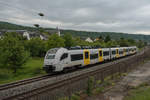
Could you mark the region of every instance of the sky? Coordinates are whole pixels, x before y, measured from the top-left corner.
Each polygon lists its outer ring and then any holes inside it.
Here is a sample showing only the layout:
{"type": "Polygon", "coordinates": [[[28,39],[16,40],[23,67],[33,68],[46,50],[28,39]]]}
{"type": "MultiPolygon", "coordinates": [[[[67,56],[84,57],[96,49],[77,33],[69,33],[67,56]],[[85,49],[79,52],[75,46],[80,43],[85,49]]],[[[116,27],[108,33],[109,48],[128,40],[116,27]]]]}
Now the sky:
{"type": "Polygon", "coordinates": [[[83,30],[87,31],[108,32],[120,32],[138,34],[146,34],[150,35],[150,0],[0,0],[0,21],[5,21],[27,26],[33,26],[33,24],[38,24],[42,27],[54,28],[58,26],[59,28],[64,29],[68,29],[83,30]],[[43,17],[39,16],[38,13],[43,13],[44,15],[43,17]]]}

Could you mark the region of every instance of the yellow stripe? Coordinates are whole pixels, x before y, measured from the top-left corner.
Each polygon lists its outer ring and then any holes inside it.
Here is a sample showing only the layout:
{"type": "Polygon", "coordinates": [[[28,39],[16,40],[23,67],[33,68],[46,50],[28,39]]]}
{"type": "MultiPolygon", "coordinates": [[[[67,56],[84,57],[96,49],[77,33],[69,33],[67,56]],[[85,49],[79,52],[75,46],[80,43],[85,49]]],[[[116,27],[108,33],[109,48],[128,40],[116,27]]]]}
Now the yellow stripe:
{"type": "Polygon", "coordinates": [[[116,58],[119,58],[120,54],[119,56],[119,49],[116,49],[116,58]]]}
{"type": "Polygon", "coordinates": [[[98,55],[99,53],[99,61],[102,62],[103,62],[103,53],[102,49],[99,49],[98,55]],[[102,54],[101,55],[100,57],[100,50],[102,54]]]}
{"type": "Polygon", "coordinates": [[[90,54],[89,50],[83,50],[84,54],[83,52],[84,60],[84,65],[86,65],[90,64],[90,54]],[[88,52],[88,58],[85,57],[85,53],[88,52]]]}

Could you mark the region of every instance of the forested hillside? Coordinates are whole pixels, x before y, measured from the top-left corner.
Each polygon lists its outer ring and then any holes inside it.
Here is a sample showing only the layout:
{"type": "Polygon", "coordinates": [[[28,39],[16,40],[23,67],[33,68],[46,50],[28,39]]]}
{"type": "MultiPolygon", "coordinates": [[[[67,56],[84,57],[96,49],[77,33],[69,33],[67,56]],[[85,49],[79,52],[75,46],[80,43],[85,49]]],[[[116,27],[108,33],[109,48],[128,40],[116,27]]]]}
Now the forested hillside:
{"type": "MultiPolygon", "coordinates": [[[[63,30],[62,28],[61,33],[62,35],[68,33],[69,33],[73,36],[77,37],[81,37],[82,39],[82,37],[87,38],[85,37],[90,37],[94,39],[100,36],[106,37],[108,34],[111,38],[112,39],[127,38],[138,40],[142,40],[145,41],[150,42],[150,35],[146,35],[134,34],[123,33],[109,32],[93,32],[83,31],[67,30],[63,30]]],[[[0,20],[0,30],[2,29],[17,30],[31,30],[33,31],[37,29],[33,27],[31,27],[23,26],[10,23],[6,22],[1,22],[0,20]]],[[[44,28],[47,30],[54,30],[54,28],[44,28]]]]}
{"type": "Polygon", "coordinates": [[[145,41],[150,42],[150,35],[146,35],[136,34],[120,33],[112,32],[94,32],[80,31],[68,30],[64,30],[60,33],[64,34],[67,33],[71,33],[73,37],[74,36],[86,37],[90,37],[94,39],[95,38],[101,36],[106,37],[108,35],[112,38],[110,39],[115,39],[126,38],[138,40],[142,40],[145,41]]]}
{"type": "Polygon", "coordinates": [[[23,26],[10,23],[6,22],[4,22],[0,21],[0,30],[4,29],[9,30],[35,30],[35,28],[31,27],[23,26]]]}

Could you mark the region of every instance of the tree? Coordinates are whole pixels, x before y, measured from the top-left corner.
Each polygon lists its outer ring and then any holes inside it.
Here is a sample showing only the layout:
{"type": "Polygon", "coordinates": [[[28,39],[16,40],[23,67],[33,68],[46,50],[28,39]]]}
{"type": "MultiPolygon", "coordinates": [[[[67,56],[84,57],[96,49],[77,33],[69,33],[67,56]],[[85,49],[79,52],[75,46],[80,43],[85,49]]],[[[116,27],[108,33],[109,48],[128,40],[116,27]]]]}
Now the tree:
{"type": "Polygon", "coordinates": [[[32,39],[25,42],[25,46],[26,50],[28,50],[30,53],[32,57],[41,57],[45,55],[46,51],[46,42],[42,40],[39,38],[32,38],[32,39]]]}
{"type": "Polygon", "coordinates": [[[128,39],[128,42],[130,46],[137,44],[135,43],[137,42],[133,39],[128,39]]]}
{"type": "Polygon", "coordinates": [[[128,40],[124,39],[125,38],[120,38],[119,43],[119,44],[121,47],[125,46],[129,46],[128,40]]]}
{"type": "Polygon", "coordinates": [[[14,37],[14,33],[10,34],[7,33],[3,38],[0,43],[0,58],[1,66],[0,64],[1,68],[2,66],[9,69],[12,69],[14,72],[15,74],[17,71],[17,69],[21,68],[21,67],[27,60],[29,56],[29,53],[25,51],[24,47],[17,37],[14,37]]]}
{"type": "Polygon", "coordinates": [[[99,39],[100,42],[104,41],[103,40],[103,36],[101,34],[98,39],[99,39]]]}
{"type": "Polygon", "coordinates": [[[145,41],[144,44],[144,46],[147,46],[148,43],[145,41]]]}
{"type": "Polygon", "coordinates": [[[64,39],[60,37],[56,34],[54,34],[50,36],[47,42],[47,50],[53,48],[60,47],[64,47],[65,46],[64,41],[64,39]]]}
{"type": "Polygon", "coordinates": [[[105,47],[109,47],[108,48],[117,46],[117,45],[116,41],[109,41],[107,42],[105,47]]]}
{"type": "Polygon", "coordinates": [[[138,48],[140,48],[144,47],[144,42],[141,40],[139,40],[137,44],[138,48]]]}
{"type": "Polygon", "coordinates": [[[104,42],[108,43],[106,42],[111,41],[111,39],[109,35],[107,35],[104,41],[104,42]]]}
{"type": "Polygon", "coordinates": [[[76,45],[75,41],[72,37],[71,34],[67,34],[69,33],[65,34],[63,38],[64,40],[65,46],[68,47],[75,46],[76,45]]]}

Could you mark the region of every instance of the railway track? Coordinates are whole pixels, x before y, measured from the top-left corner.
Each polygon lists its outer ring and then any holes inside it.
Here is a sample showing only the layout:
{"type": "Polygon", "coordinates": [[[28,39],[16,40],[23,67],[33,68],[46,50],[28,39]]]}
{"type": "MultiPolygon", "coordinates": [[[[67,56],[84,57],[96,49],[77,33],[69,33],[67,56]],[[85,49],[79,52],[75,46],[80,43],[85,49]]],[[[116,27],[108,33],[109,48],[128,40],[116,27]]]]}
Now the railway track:
{"type": "MultiPolygon", "coordinates": [[[[52,90],[59,87],[65,85],[63,84],[67,84],[66,82],[70,80],[74,80],[72,79],[75,78],[76,80],[76,81],[80,79],[82,79],[78,77],[80,76],[75,76],[75,77],[64,80],[58,82],[42,87],[38,88],[28,92],[27,94],[27,92],[19,94],[14,96],[8,97],[7,97],[3,100],[12,100],[16,98],[20,100],[20,95],[23,100],[22,95],[25,95],[24,98],[25,96],[24,100],[27,96],[28,97],[35,95],[36,95],[43,92],[43,91],[47,91],[48,88],[48,90],[50,89],[52,90]]],[[[37,83],[35,82],[40,81],[50,78],[48,79],[55,77],[63,75],[66,75],[63,73],[59,73],[61,74],[49,74],[37,77],[32,78],[19,81],[15,82],[2,85],[0,85],[0,91],[4,91],[9,89],[14,88],[18,86],[21,86],[29,84],[34,82],[37,83]]],[[[78,69],[74,71],[67,72],[66,74],[67,74],[78,71],[82,71],[86,69],[89,69],[93,66],[95,66],[95,65],[91,65],[91,66],[87,66],[87,68],[78,69]]],[[[88,75],[87,73],[82,76],[81,74],[82,77],[88,75]]],[[[92,73],[94,72],[89,72],[92,73]]],[[[101,70],[103,70],[102,68],[101,70]]]]}
{"type": "Polygon", "coordinates": [[[52,75],[48,74],[40,76],[39,76],[27,79],[14,82],[2,85],[0,85],[0,91],[11,88],[16,87],[18,86],[27,84],[38,81],[52,77],[52,75]]]}
{"type": "MultiPolygon", "coordinates": [[[[5,89],[13,88],[19,86],[28,84],[34,82],[39,81],[50,78],[64,74],[65,73],[50,73],[52,74],[48,74],[40,76],[35,77],[22,80],[21,80],[14,82],[9,83],[0,85],[0,91],[7,90],[5,89]]],[[[73,71],[72,69],[70,72],[66,72],[69,73],[73,72],[73,71]]],[[[82,70],[82,69],[81,68],[81,70],[82,70]]],[[[76,71],[76,70],[75,69],[75,71],[76,71]]]]}
{"type": "Polygon", "coordinates": [[[87,73],[82,74],[78,76],[73,77],[60,81],[46,86],[39,88],[33,90],[28,92],[28,93],[19,94],[15,96],[9,98],[3,99],[6,100],[11,100],[9,99],[14,100],[25,100],[30,98],[31,97],[35,96],[39,94],[41,94],[48,91],[52,91],[63,86],[67,85],[69,81],[70,82],[75,82],[85,78],[89,76],[90,75],[95,75],[97,73],[102,73],[103,74],[106,70],[107,72],[112,70],[109,70],[112,68],[108,67],[105,67],[103,68],[102,68],[96,71],[91,71],[87,73]]]}

